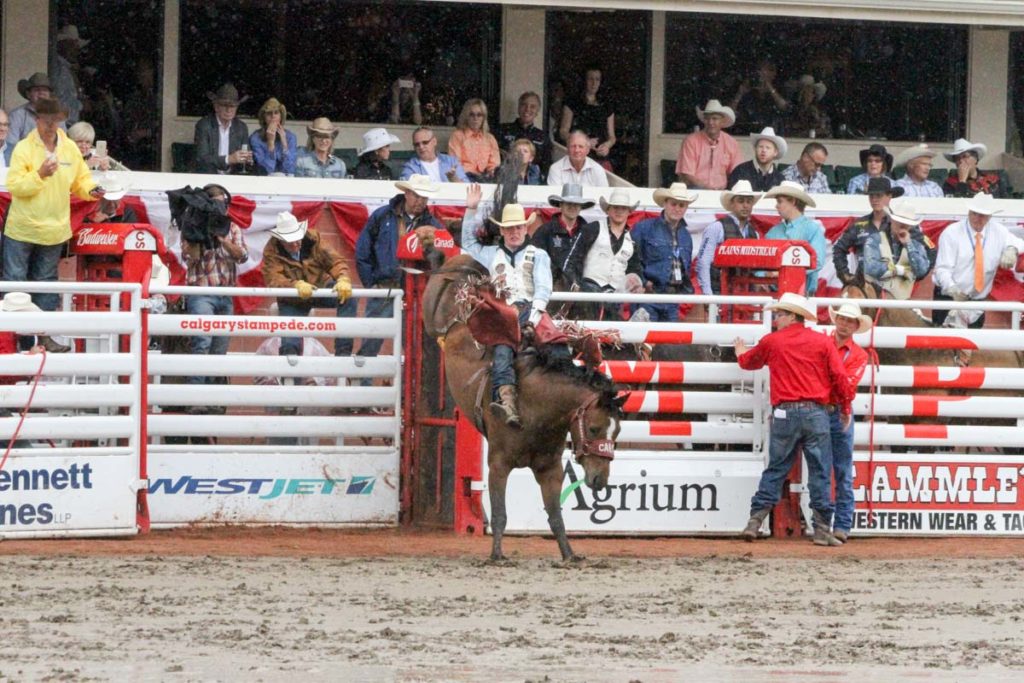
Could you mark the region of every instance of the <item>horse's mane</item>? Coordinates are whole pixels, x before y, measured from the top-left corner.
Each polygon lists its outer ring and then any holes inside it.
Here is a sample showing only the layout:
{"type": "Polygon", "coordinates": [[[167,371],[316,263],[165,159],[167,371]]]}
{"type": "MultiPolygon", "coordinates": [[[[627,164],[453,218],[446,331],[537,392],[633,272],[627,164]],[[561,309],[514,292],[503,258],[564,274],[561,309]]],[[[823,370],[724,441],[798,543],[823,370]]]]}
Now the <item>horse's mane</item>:
{"type": "Polygon", "coordinates": [[[614,404],[613,399],[619,394],[613,381],[603,373],[578,365],[564,356],[549,353],[543,346],[533,354],[524,354],[527,366],[526,371],[536,370],[558,376],[562,376],[577,384],[584,386],[599,392],[601,396],[600,401],[601,405],[611,410],[618,410],[618,406],[614,404]]]}

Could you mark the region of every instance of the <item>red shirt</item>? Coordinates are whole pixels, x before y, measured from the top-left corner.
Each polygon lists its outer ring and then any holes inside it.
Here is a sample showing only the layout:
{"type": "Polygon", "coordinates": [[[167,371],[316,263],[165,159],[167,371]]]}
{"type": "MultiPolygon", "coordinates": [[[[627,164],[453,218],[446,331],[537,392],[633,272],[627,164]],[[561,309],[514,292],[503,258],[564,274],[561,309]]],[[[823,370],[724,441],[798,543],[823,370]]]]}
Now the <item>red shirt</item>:
{"type": "MultiPolygon", "coordinates": [[[[851,390],[855,396],[856,389],[865,372],[868,359],[868,353],[855,343],[851,337],[841,346],[836,348],[848,376],[851,390]]],[[[833,330],[830,336],[834,345],[835,335],[835,331],[833,330]]],[[[838,403],[837,397],[833,396],[833,402],[838,403]]]]}
{"type": "MultiPolygon", "coordinates": [[[[0,332],[0,354],[8,354],[17,353],[17,349],[16,336],[14,332],[0,332]]],[[[22,376],[0,376],[0,384],[7,385],[12,385],[21,380],[22,376]]]]}
{"type": "Polygon", "coordinates": [[[830,337],[816,332],[798,321],[780,330],[764,336],[755,347],[738,357],[739,367],[749,370],[759,369],[767,365],[771,373],[770,398],[773,406],[786,402],[807,401],[827,404],[837,399],[843,413],[848,414],[854,393],[834,342],[830,337]]]}

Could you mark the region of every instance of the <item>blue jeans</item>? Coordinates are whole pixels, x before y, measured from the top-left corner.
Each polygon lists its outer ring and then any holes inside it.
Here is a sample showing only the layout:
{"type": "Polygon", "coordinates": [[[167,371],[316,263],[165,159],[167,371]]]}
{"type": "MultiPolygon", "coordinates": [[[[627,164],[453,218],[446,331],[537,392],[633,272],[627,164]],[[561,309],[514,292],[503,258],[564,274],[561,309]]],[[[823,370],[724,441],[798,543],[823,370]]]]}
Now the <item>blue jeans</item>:
{"type": "Polygon", "coordinates": [[[835,491],[835,515],[833,525],[834,529],[849,532],[852,526],[854,509],[853,478],[853,459],[854,425],[853,421],[845,432],[842,429],[840,412],[837,411],[830,416],[830,429],[832,456],[832,468],[835,491]]]}
{"type": "Polygon", "coordinates": [[[652,304],[644,303],[639,305],[649,313],[651,322],[677,322],[679,319],[679,304],[652,304]]]}
{"type": "MultiPolygon", "coordinates": [[[[394,300],[386,298],[380,299],[367,299],[365,317],[370,318],[388,318],[392,316],[394,300]]],[[[379,353],[384,340],[379,338],[368,338],[362,340],[357,356],[376,357],[379,353]]],[[[350,298],[337,308],[337,316],[341,318],[357,318],[358,299],[350,298]]],[[[352,355],[355,339],[351,337],[337,337],[335,341],[335,356],[352,355]]]]}
{"type": "MultiPolygon", "coordinates": [[[[233,304],[231,296],[211,295],[193,295],[185,297],[186,312],[190,315],[202,315],[206,316],[223,315],[231,315],[233,311],[233,304]]],[[[190,352],[195,355],[226,355],[229,343],[229,337],[222,335],[216,336],[194,336],[190,338],[190,352]]],[[[186,381],[191,384],[211,384],[215,382],[214,377],[200,376],[190,376],[186,381]]]]}
{"type": "MultiPolygon", "coordinates": [[[[58,276],[58,266],[64,247],[63,243],[49,246],[23,242],[4,235],[3,240],[3,281],[30,281],[37,282],[56,281],[58,276]]],[[[31,295],[35,304],[45,311],[54,311],[59,308],[60,296],[54,293],[35,293],[31,295]]]]}
{"type": "Polygon", "coordinates": [[[802,446],[808,469],[808,486],[810,493],[811,507],[831,519],[833,508],[830,489],[830,474],[832,467],[829,415],[823,406],[785,407],[785,417],[773,417],[770,437],[769,462],[762,474],[758,489],[751,501],[751,513],[772,507],[779,502],[783,482],[794,464],[797,446],[802,446]]]}

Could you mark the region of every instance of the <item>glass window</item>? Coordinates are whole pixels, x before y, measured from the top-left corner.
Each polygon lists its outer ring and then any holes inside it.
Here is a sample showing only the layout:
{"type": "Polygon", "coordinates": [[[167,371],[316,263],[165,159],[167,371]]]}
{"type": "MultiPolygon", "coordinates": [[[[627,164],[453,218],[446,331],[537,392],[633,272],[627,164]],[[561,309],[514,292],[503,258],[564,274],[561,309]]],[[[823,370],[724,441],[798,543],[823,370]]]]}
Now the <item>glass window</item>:
{"type": "Polygon", "coordinates": [[[466,98],[482,97],[496,113],[498,105],[501,21],[501,6],[424,2],[324,2],[320,0],[182,0],[181,5],[179,115],[202,116],[212,111],[207,94],[226,81],[233,82],[242,94],[251,98],[240,106],[241,115],[254,117],[265,98],[276,97],[285,105],[291,118],[306,120],[325,115],[335,121],[414,123],[413,101],[418,91],[423,124],[452,125],[466,98]],[[393,111],[393,92],[397,93],[398,115],[393,111]]]}
{"type": "Polygon", "coordinates": [[[731,132],[744,134],[772,124],[778,132],[794,137],[809,137],[812,129],[817,137],[907,140],[950,140],[962,134],[965,121],[966,77],[968,31],[966,27],[865,22],[730,16],[726,17],[671,13],[666,20],[665,101],[665,133],[689,133],[698,123],[694,107],[714,97],[737,110],[737,124],[731,132]]]}
{"type": "Polygon", "coordinates": [[[1008,121],[1008,139],[1006,149],[1015,151],[1017,155],[1024,155],[1024,31],[1015,31],[1010,34],[1009,67],[1009,80],[1010,94],[1008,111],[1012,112],[1012,120],[1008,121]]]}

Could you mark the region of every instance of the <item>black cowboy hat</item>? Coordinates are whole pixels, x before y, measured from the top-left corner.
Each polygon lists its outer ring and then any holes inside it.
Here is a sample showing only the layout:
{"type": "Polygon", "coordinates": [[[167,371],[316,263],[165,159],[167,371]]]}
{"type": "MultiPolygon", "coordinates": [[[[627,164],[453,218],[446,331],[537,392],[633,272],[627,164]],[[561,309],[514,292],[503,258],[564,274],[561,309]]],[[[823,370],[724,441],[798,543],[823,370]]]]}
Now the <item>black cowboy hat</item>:
{"type": "Polygon", "coordinates": [[[239,93],[236,87],[231,83],[225,83],[214,92],[207,94],[208,99],[215,104],[224,104],[232,106],[238,106],[248,100],[250,96],[239,97],[239,93]]]}
{"type": "Polygon", "coordinates": [[[880,144],[872,144],[869,148],[860,150],[859,155],[861,167],[866,170],[866,164],[868,156],[877,156],[883,159],[886,174],[892,170],[893,162],[893,156],[887,152],[886,147],[880,144]]]}
{"type": "Polygon", "coordinates": [[[866,188],[866,194],[881,193],[889,194],[892,198],[898,198],[904,194],[904,188],[899,186],[893,185],[891,181],[888,177],[874,177],[869,179],[866,188]]]}

